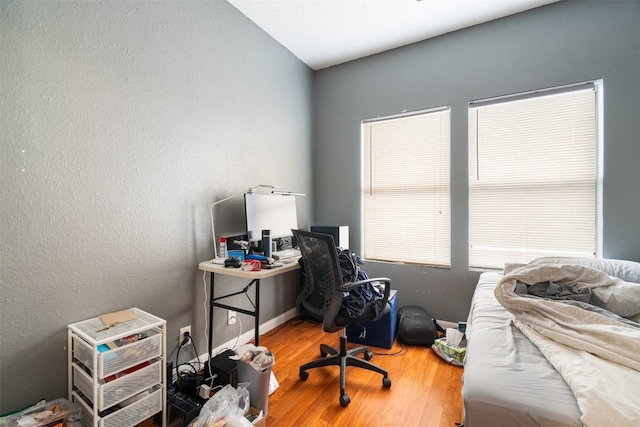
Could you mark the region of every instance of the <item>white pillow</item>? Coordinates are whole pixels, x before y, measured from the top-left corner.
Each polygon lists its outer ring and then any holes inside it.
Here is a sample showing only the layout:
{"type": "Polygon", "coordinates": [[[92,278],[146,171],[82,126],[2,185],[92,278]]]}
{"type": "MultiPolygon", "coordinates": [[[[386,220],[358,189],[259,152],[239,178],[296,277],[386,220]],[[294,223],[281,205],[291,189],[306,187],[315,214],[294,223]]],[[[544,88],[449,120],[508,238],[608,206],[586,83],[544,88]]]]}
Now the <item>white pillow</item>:
{"type": "Polygon", "coordinates": [[[606,273],[607,275],[619,278],[627,282],[640,283],[640,263],[626,260],[610,259],[605,259],[557,257],[539,257],[528,263],[533,265],[544,264],[570,264],[586,266],[597,269],[606,273]]]}

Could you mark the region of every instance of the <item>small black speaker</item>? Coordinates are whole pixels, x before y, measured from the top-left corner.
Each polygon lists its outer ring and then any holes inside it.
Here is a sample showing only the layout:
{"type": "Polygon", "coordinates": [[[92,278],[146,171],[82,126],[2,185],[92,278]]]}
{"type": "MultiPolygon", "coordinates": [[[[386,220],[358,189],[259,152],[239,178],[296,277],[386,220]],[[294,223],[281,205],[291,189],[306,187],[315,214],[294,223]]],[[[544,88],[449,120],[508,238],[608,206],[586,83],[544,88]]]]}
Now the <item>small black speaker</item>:
{"type": "Polygon", "coordinates": [[[212,376],[214,377],[213,382],[214,386],[220,385],[223,386],[228,384],[234,387],[237,387],[237,377],[236,360],[230,358],[230,356],[235,356],[235,352],[231,350],[226,350],[211,359],[211,368],[209,371],[209,363],[205,363],[205,380],[207,384],[209,384],[212,376]]]}

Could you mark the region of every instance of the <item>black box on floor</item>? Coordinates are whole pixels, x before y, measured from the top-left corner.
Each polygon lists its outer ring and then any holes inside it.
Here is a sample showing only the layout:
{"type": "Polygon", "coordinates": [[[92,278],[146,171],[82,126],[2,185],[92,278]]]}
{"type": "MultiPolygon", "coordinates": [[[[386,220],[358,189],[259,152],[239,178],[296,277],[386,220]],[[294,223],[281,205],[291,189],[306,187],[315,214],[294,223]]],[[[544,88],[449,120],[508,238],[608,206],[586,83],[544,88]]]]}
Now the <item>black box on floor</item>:
{"type": "Polygon", "coordinates": [[[182,424],[186,426],[195,418],[199,415],[201,409],[205,402],[203,399],[195,398],[183,393],[175,391],[173,388],[167,388],[167,398],[168,420],[177,417],[181,418],[182,424]]]}
{"type": "Polygon", "coordinates": [[[235,356],[235,352],[231,350],[226,350],[211,359],[210,364],[205,362],[205,379],[206,384],[211,384],[211,378],[213,375],[213,387],[220,385],[220,386],[224,386],[228,384],[234,387],[237,387],[237,375],[236,360],[230,359],[229,356],[235,356]],[[210,372],[209,369],[209,364],[210,366],[210,372]]]}

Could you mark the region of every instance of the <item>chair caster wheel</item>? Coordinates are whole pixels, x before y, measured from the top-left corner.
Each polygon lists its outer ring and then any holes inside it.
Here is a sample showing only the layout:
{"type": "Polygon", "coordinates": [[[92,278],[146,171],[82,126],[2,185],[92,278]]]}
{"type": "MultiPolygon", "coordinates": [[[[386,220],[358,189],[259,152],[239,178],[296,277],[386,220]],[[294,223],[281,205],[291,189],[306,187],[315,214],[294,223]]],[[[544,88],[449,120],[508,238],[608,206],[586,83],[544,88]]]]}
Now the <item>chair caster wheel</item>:
{"type": "Polygon", "coordinates": [[[372,352],[367,350],[367,351],[364,352],[364,359],[368,361],[369,361],[373,358],[373,354],[372,352]]]}
{"type": "Polygon", "coordinates": [[[385,388],[391,388],[391,381],[389,377],[384,377],[382,381],[384,389],[385,388]]]}
{"type": "Polygon", "coordinates": [[[342,407],[346,407],[349,405],[350,401],[350,399],[348,395],[346,394],[344,394],[340,396],[340,404],[342,407]]]}
{"type": "Polygon", "coordinates": [[[309,375],[310,374],[306,371],[300,371],[299,374],[299,378],[304,381],[306,381],[308,379],[309,375]]]}

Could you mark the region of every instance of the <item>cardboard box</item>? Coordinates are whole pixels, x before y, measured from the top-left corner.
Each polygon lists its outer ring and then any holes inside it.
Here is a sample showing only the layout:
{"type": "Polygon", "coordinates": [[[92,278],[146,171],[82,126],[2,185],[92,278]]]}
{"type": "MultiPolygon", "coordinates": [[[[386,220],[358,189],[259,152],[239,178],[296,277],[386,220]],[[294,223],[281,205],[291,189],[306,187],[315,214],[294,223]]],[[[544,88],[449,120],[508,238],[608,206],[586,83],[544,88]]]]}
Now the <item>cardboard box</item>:
{"type": "Polygon", "coordinates": [[[266,427],[266,418],[263,414],[262,416],[262,411],[259,410],[251,406],[245,415],[246,416],[250,415],[258,417],[252,421],[252,425],[256,426],[257,427],[266,427]]]}

